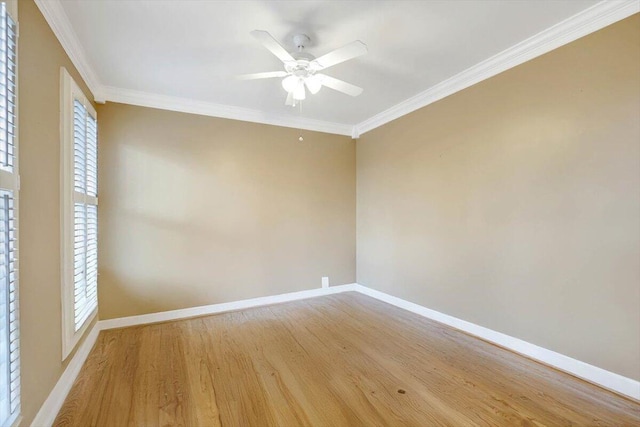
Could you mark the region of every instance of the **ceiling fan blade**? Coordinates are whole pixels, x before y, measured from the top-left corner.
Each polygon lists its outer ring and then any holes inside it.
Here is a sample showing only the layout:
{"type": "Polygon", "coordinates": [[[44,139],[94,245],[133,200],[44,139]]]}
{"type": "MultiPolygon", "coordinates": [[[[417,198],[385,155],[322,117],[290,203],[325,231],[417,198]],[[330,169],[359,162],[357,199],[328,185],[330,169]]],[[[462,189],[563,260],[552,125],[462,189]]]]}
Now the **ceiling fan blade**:
{"type": "Polygon", "coordinates": [[[283,62],[296,61],[287,50],[270,35],[267,31],[259,30],[255,30],[251,32],[251,35],[259,41],[270,51],[283,62]]]}
{"type": "Polygon", "coordinates": [[[355,41],[344,46],[326,54],[312,61],[310,65],[317,70],[321,70],[365,54],[368,50],[366,45],[360,41],[355,41]]]}
{"type": "Polygon", "coordinates": [[[338,79],[326,75],[320,74],[316,74],[317,76],[321,77],[322,85],[332,89],[349,95],[354,97],[360,95],[363,91],[363,89],[359,87],[338,79]]]}
{"type": "Polygon", "coordinates": [[[288,73],[284,71],[275,71],[271,72],[265,72],[259,73],[247,74],[236,76],[236,79],[241,80],[245,80],[262,79],[271,78],[284,77],[288,75],[288,73]]]}
{"type": "Polygon", "coordinates": [[[288,92],[288,93],[285,104],[287,106],[295,106],[295,101],[293,97],[293,92],[288,92]]]}

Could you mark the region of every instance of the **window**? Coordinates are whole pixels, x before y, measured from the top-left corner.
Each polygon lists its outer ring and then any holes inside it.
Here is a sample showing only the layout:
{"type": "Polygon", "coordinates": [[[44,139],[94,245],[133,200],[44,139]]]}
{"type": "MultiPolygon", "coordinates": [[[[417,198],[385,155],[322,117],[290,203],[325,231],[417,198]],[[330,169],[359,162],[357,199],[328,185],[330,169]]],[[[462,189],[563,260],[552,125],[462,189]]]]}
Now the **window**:
{"type": "Polygon", "coordinates": [[[91,104],[65,69],[61,71],[62,156],[62,231],[63,249],[62,253],[63,289],[63,360],[69,355],[97,312],[97,203],[97,115],[91,104]]]}
{"type": "Polygon", "coordinates": [[[19,182],[18,173],[17,121],[16,70],[17,40],[15,15],[17,3],[1,2],[0,7],[0,289],[0,426],[9,426],[14,423],[20,412],[19,308],[18,303],[18,262],[17,258],[18,240],[18,196],[19,182]]]}

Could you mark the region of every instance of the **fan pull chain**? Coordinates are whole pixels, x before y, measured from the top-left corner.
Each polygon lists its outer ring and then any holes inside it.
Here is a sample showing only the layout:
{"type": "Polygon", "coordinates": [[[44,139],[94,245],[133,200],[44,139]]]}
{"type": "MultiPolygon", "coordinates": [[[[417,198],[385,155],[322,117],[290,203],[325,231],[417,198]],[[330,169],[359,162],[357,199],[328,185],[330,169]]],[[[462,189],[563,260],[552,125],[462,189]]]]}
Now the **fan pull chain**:
{"type": "MultiPolygon", "coordinates": [[[[300,116],[302,113],[302,101],[300,101],[299,104],[299,110],[300,116]]],[[[298,139],[299,142],[303,142],[304,140],[303,136],[302,135],[301,133],[298,139]]]]}

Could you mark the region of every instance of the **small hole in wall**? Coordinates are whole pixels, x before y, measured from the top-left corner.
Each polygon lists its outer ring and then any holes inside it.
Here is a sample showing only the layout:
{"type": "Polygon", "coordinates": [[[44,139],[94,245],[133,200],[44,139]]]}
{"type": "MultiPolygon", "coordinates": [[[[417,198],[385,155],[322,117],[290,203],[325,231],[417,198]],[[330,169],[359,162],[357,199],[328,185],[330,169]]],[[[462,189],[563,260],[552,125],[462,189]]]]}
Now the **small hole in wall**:
{"type": "Polygon", "coordinates": [[[407,392],[403,389],[399,389],[396,391],[400,394],[404,394],[407,392]]]}

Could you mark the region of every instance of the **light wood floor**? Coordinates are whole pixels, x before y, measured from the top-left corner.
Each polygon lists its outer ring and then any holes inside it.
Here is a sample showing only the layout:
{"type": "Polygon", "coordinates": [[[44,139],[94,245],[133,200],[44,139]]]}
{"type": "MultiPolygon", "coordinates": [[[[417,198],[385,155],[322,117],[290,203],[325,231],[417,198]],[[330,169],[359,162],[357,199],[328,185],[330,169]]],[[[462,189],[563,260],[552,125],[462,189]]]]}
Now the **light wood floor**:
{"type": "Polygon", "coordinates": [[[56,426],[305,426],[568,426],[640,426],[640,405],[548,367],[432,321],[359,294],[348,293],[180,321],[101,332],[97,342],[57,418],[56,426]]]}

